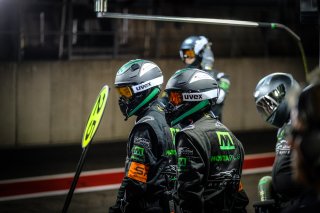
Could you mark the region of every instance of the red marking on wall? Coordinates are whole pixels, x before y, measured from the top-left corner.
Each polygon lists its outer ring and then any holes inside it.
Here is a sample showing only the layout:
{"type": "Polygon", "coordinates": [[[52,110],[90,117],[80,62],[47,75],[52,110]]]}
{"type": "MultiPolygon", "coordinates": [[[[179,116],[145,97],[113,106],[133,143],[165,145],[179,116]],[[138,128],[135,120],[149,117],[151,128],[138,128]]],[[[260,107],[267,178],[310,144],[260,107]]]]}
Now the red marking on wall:
{"type": "MultiPolygon", "coordinates": [[[[9,200],[12,196],[12,199],[23,198],[23,195],[30,195],[35,194],[35,197],[45,196],[49,191],[53,196],[55,191],[63,191],[63,190],[67,193],[70,187],[73,180],[73,174],[67,175],[61,175],[45,176],[45,178],[38,177],[21,179],[12,180],[0,181],[0,200],[9,200]]],[[[78,180],[76,190],[81,189],[112,185],[116,184],[120,184],[124,176],[123,169],[113,169],[109,170],[104,170],[92,172],[83,173],[78,180]]],[[[257,169],[267,167],[272,167],[274,160],[274,153],[266,153],[260,154],[250,155],[246,156],[243,166],[243,171],[253,169],[257,169]]]]}
{"type": "Polygon", "coordinates": [[[243,170],[248,169],[254,169],[264,167],[268,167],[272,166],[274,161],[275,157],[274,153],[262,153],[264,154],[259,154],[249,155],[246,157],[245,158],[243,166],[243,170]]]}
{"type": "MultiPolygon", "coordinates": [[[[0,197],[13,196],[25,194],[47,192],[52,191],[67,190],[69,189],[73,180],[73,175],[68,177],[60,178],[50,178],[42,180],[32,180],[32,179],[20,182],[0,183],[0,197]]],[[[99,186],[106,185],[117,184],[121,182],[124,175],[124,172],[116,172],[114,173],[104,173],[84,176],[80,177],[77,183],[77,188],[82,188],[99,186]]]]}

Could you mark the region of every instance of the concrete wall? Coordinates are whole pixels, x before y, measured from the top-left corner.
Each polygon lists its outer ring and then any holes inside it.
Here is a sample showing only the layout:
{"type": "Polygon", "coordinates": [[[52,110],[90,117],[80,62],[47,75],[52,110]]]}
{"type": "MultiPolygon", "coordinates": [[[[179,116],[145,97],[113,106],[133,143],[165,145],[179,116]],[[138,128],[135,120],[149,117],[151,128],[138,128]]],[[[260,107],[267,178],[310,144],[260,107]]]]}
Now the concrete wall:
{"type": "MultiPolygon", "coordinates": [[[[9,63],[0,63],[0,96],[1,100],[0,121],[0,147],[59,144],[81,143],[82,136],[87,120],[97,96],[103,85],[108,84],[111,88],[106,110],[94,139],[95,142],[121,140],[126,139],[134,122],[134,117],[125,122],[117,104],[117,95],[113,87],[113,83],[116,71],[128,60],[88,60],[86,61],[61,61],[9,63]]],[[[265,124],[257,113],[255,107],[252,94],[256,84],[261,77],[272,72],[291,72],[299,82],[304,81],[304,74],[301,59],[285,58],[261,59],[257,58],[239,58],[235,59],[220,59],[215,62],[216,68],[230,75],[232,83],[225,107],[223,121],[232,130],[251,130],[267,128],[272,128],[265,124]]],[[[162,68],[166,81],[175,70],[182,68],[181,60],[153,60],[162,68]]]]}

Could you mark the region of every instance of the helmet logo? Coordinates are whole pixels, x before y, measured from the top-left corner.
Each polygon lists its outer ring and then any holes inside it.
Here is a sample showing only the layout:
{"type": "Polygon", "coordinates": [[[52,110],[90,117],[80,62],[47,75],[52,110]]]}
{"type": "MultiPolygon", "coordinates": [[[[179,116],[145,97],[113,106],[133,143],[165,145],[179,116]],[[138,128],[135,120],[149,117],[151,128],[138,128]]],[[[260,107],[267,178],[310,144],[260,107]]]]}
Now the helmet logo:
{"type": "Polygon", "coordinates": [[[189,82],[190,83],[191,83],[202,80],[209,80],[213,79],[209,74],[202,72],[198,72],[194,75],[193,76],[189,82]]]}
{"type": "Polygon", "coordinates": [[[157,67],[158,66],[152,63],[146,63],[144,64],[143,64],[140,70],[140,74],[139,72],[140,77],[152,70],[152,69],[157,67]]]}
{"type": "Polygon", "coordinates": [[[210,99],[217,98],[218,96],[218,89],[214,89],[212,90],[200,93],[182,93],[183,101],[198,101],[210,99]]]}
{"type": "Polygon", "coordinates": [[[202,96],[202,94],[183,94],[183,100],[188,101],[198,101],[203,99],[202,96]]]}
{"type": "Polygon", "coordinates": [[[161,76],[159,77],[149,81],[147,81],[141,84],[132,86],[132,89],[134,93],[141,92],[146,90],[152,87],[157,86],[163,83],[163,76],[161,76]]]}
{"type": "Polygon", "coordinates": [[[147,82],[146,84],[139,85],[136,87],[135,88],[135,89],[137,92],[142,91],[150,87],[151,87],[151,82],[147,82]]]}

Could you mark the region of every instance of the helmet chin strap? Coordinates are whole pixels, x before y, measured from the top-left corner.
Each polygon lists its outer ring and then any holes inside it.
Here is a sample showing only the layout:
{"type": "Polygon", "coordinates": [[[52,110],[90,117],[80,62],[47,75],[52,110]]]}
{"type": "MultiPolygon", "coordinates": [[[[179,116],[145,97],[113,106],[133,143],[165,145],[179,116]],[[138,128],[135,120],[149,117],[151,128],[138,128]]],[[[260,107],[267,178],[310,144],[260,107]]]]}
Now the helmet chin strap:
{"type": "Polygon", "coordinates": [[[129,112],[127,117],[131,117],[133,115],[140,109],[157,95],[160,93],[160,89],[158,88],[154,88],[150,94],[135,108],[130,112],[129,112]]]}
{"type": "Polygon", "coordinates": [[[171,126],[173,126],[177,124],[184,119],[194,113],[203,108],[209,104],[209,100],[203,100],[188,111],[172,121],[171,124],[171,126]]]}
{"type": "Polygon", "coordinates": [[[201,63],[201,62],[198,56],[196,56],[195,61],[190,64],[186,64],[187,66],[187,68],[199,68],[201,63]]]}

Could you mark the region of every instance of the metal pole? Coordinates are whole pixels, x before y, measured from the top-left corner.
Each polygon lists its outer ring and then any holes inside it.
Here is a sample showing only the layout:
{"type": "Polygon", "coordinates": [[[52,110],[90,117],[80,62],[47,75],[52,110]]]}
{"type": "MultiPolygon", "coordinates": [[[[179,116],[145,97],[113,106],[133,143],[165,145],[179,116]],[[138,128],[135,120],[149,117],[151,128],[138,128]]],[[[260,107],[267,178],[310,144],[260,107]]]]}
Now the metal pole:
{"type": "Polygon", "coordinates": [[[78,163],[75,175],[68,193],[63,207],[62,213],[66,213],[67,212],[75,189],[83,167],[85,160],[86,155],[89,148],[90,143],[88,146],[83,149],[80,159],[78,163]]]}
{"type": "Polygon", "coordinates": [[[317,1],[318,7],[318,24],[317,22],[318,31],[319,45],[318,43],[319,47],[318,47],[319,49],[318,53],[319,55],[319,60],[318,69],[320,69],[320,0],[317,1]]]}
{"type": "Polygon", "coordinates": [[[282,24],[277,23],[255,22],[249,21],[233,20],[225,19],[203,18],[185,17],[163,16],[145,15],[127,14],[104,12],[97,11],[97,18],[110,18],[123,19],[144,20],[155,21],[176,22],[193,23],[202,24],[221,25],[228,26],[247,27],[251,27],[255,28],[260,27],[274,29],[283,29],[293,37],[296,41],[298,45],[301,55],[305,72],[306,78],[308,80],[308,70],[307,63],[303,47],[301,41],[300,37],[289,28],[282,24]]]}
{"type": "Polygon", "coordinates": [[[66,213],[68,210],[72,197],[78,181],[81,172],[84,164],[86,155],[92,140],[96,132],[101,120],[102,116],[104,112],[107,101],[109,94],[109,86],[105,85],[101,90],[97,98],[90,115],[86,125],[85,132],[84,130],[82,141],[82,146],[83,150],[79,161],[77,167],[76,172],[69,191],[66,198],[63,208],[62,213],[66,213]]]}
{"type": "Polygon", "coordinates": [[[63,0],[62,7],[61,22],[60,31],[59,48],[59,59],[61,59],[63,55],[63,53],[64,47],[63,49],[64,43],[65,27],[66,21],[67,5],[67,0],[63,0]]]}
{"type": "Polygon", "coordinates": [[[68,0],[67,0],[68,14],[68,59],[71,59],[72,57],[73,48],[72,43],[73,31],[72,33],[73,15],[73,8],[72,1],[68,0]]]}
{"type": "Polygon", "coordinates": [[[202,18],[184,17],[164,16],[144,15],[128,14],[104,12],[98,12],[97,15],[98,18],[112,18],[125,19],[146,20],[160,21],[175,22],[195,23],[208,24],[236,26],[256,27],[258,26],[258,22],[244,21],[232,20],[222,19],[202,18]]]}

